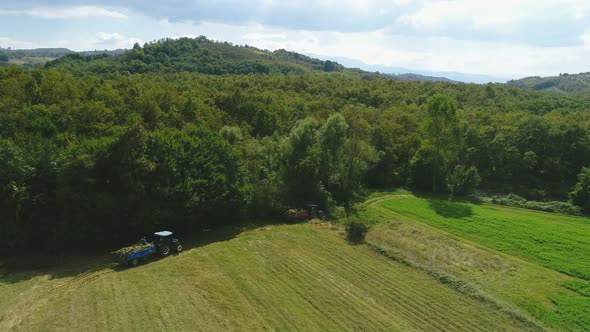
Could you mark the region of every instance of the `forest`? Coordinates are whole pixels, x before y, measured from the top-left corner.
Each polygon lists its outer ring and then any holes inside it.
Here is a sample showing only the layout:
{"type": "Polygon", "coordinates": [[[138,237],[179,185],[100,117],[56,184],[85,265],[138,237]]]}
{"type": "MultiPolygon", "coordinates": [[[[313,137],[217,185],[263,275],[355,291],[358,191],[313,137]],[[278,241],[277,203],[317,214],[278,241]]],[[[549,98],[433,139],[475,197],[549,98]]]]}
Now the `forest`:
{"type": "Polygon", "coordinates": [[[477,85],[442,82],[405,82],[382,75],[344,68],[335,62],[317,60],[285,51],[266,53],[256,49],[212,42],[202,38],[165,40],[136,47],[121,55],[69,55],[28,71],[14,65],[0,68],[0,242],[2,249],[63,250],[120,245],[158,228],[189,232],[217,225],[280,216],[285,209],[316,201],[332,216],[349,210],[358,194],[368,188],[404,187],[454,197],[481,190],[491,193],[513,193],[534,201],[569,200],[587,214],[590,207],[590,100],[586,96],[533,91],[500,84],[477,85]]]}

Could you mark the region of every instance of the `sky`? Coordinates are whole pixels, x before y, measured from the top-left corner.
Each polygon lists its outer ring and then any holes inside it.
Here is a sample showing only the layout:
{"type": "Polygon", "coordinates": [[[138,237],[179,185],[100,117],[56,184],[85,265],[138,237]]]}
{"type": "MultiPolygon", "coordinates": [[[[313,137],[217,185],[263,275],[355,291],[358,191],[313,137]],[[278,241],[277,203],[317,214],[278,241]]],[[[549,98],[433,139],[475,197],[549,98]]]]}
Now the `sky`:
{"type": "Polygon", "coordinates": [[[102,49],[130,48],[136,42],[141,44],[163,38],[194,37],[203,35],[211,39],[272,50],[281,48],[325,58],[346,58],[366,64],[435,72],[457,72],[511,78],[539,75],[543,76],[590,71],[590,0],[321,0],[313,1],[291,0],[170,0],[166,1],[144,0],[0,0],[0,47],[24,48],[65,47],[76,51],[102,49]]]}

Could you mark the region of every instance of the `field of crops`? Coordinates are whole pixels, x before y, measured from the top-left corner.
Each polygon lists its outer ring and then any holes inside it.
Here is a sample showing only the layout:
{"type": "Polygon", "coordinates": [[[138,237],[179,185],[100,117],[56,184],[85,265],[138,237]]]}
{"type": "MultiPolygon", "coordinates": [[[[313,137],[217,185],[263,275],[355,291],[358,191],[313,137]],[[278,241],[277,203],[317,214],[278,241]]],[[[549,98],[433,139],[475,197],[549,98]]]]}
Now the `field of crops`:
{"type": "Polygon", "coordinates": [[[324,331],[331,330],[385,330],[392,331],[433,330],[461,331],[525,330],[531,325],[524,325],[484,301],[478,301],[439,282],[425,272],[395,261],[375,252],[367,245],[353,246],[348,244],[339,233],[328,226],[303,224],[268,226],[241,234],[231,239],[197,247],[175,256],[147,263],[134,268],[119,270],[112,267],[105,258],[73,260],[60,267],[28,271],[0,270],[0,330],[73,330],[82,331],[105,330],[284,330],[324,331]]]}
{"type": "Polygon", "coordinates": [[[560,330],[590,331],[590,284],[587,280],[590,275],[590,243],[590,219],[484,204],[475,204],[437,199],[397,195],[389,198],[378,199],[364,208],[358,216],[375,225],[368,234],[368,240],[371,245],[389,251],[406,261],[429,270],[457,278],[506,306],[533,317],[546,326],[560,330]]]}

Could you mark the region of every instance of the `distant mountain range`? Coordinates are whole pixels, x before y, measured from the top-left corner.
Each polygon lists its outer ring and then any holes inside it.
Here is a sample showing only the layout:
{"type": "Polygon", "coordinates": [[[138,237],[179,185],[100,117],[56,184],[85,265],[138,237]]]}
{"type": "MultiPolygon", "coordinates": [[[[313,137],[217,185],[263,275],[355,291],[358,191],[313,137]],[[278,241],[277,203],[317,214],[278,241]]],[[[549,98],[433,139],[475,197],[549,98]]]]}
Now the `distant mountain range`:
{"type": "Polygon", "coordinates": [[[463,83],[463,82],[452,80],[445,77],[430,76],[417,74],[413,73],[404,73],[402,74],[385,74],[404,81],[423,81],[438,82],[459,83],[463,83]]]}
{"type": "Polygon", "coordinates": [[[70,50],[66,48],[48,48],[26,49],[6,49],[0,48],[0,52],[7,54],[12,57],[34,57],[57,58],[69,54],[76,52],[70,50]]]}
{"type": "MultiPolygon", "coordinates": [[[[342,57],[333,57],[332,59],[337,61],[343,65],[350,68],[358,68],[366,71],[377,72],[386,74],[390,74],[403,80],[437,81],[450,82],[458,82],[483,84],[491,82],[496,83],[503,83],[509,80],[509,77],[494,76],[488,75],[474,74],[455,72],[441,72],[421,70],[381,65],[370,65],[358,60],[342,57]]],[[[326,57],[318,55],[308,54],[321,59],[325,59],[326,57]]]]}
{"type": "Polygon", "coordinates": [[[85,56],[90,55],[102,54],[115,55],[119,55],[124,53],[128,50],[123,49],[111,50],[100,50],[77,52],[64,48],[48,48],[26,49],[8,49],[0,48],[0,65],[16,64],[25,68],[31,68],[38,65],[43,65],[47,62],[56,59],[72,54],[80,54],[85,56]],[[2,56],[6,56],[7,61],[2,61],[2,56]]]}
{"type": "Polygon", "coordinates": [[[590,72],[585,73],[573,74],[560,74],[559,76],[545,77],[533,76],[535,77],[529,77],[517,80],[510,80],[506,84],[516,87],[542,91],[550,91],[566,93],[573,93],[590,92],[590,72]]]}
{"type": "Polygon", "coordinates": [[[66,48],[48,48],[26,49],[8,49],[0,48],[0,53],[4,53],[12,57],[36,57],[55,58],[59,58],[69,54],[73,54],[90,55],[100,54],[119,55],[125,53],[128,49],[106,50],[100,50],[77,52],[71,50],[66,48]]]}

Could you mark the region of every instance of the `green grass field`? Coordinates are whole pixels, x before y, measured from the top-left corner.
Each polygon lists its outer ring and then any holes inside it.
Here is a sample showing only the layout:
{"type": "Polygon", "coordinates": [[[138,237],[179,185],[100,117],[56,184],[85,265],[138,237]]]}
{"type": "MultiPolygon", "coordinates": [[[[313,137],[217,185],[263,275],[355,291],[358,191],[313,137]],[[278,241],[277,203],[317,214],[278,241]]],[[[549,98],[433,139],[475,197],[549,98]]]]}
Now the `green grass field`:
{"type": "Polygon", "coordinates": [[[570,275],[585,279],[590,281],[590,259],[582,259],[590,256],[590,219],[586,218],[539,212],[514,208],[484,204],[479,205],[434,199],[421,199],[407,198],[403,199],[383,201],[381,205],[401,215],[409,216],[460,237],[480,243],[497,250],[529,260],[570,275]]]}
{"type": "Polygon", "coordinates": [[[408,195],[392,195],[374,199],[363,205],[357,217],[375,225],[366,238],[372,246],[390,252],[401,260],[425,270],[452,277],[494,300],[502,306],[534,318],[547,327],[560,330],[590,331],[590,283],[586,280],[590,274],[590,219],[538,212],[486,204],[475,204],[438,199],[413,197],[408,195]]]}
{"type": "Polygon", "coordinates": [[[526,330],[529,326],[511,317],[484,301],[478,301],[441,283],[425,272],[378,254],[367,245],[352,246],[347,243],[340,232],[328,226],[311,224],[268,226],[245,232],[233,238],[193,248],[178,255],[124,270],[114,269],[105,257],[69,259],[61,266],[28,271],[2,268],[0,274],[0,330],[74,330],[78,331],[131,330],[273,330],[332,331],[355,330],[421,331],[497,331],[526,330]]]}

